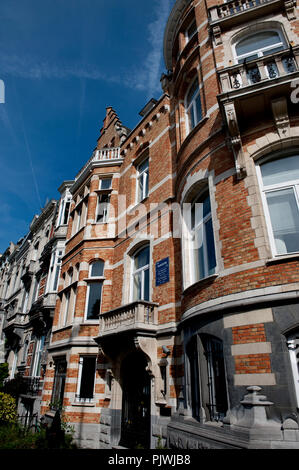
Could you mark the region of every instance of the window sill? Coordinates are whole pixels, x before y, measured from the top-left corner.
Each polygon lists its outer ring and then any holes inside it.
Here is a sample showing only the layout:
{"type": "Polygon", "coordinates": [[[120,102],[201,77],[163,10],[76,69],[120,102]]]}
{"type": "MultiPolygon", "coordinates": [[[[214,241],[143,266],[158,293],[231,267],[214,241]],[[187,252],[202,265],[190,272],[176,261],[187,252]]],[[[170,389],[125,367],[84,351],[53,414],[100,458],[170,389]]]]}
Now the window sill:
{"type": "Polygon", "coordinates": [[[144,204],[149,197],[149,196],[148,194],[145,198],[140,201],[134,203],[136,204],[132,207],[131,207],[127,213],[128,216],[132,215],[134,215],[130,213],[134,211],[136,211],[139,205],[144,204]]]}
{"type": "Polygon", "coordinates": [[[290,261],[294,260],[299,259],[299,253],[294,253],[296,254],[289,254],[279,255],[276,257],[266,260],[266,264],[275,264],[277,263],[290,261]]]}
{"type": "Polygon", "coordinates": [[[95,403],[94,401],[92,402],[82,402],[76,401],[72,403],[71,406],[84,407],[95,407],[95,403]]]}
{"type": "Polygon", "coordinates": [[[220,275],[217,273],[215,273],[199,280],[185,288],[183,292],[183,295],[187,294],[194,288],[199,287],[205,284],[206,283],[212,282],[220,275]]]}

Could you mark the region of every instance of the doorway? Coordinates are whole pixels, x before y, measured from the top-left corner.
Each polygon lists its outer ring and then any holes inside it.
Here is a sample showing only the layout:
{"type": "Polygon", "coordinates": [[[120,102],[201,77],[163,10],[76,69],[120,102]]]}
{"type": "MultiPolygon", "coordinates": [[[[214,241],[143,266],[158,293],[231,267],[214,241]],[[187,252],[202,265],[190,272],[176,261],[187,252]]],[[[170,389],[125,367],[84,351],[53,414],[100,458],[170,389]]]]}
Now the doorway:
{"type": "Polygon", "coordinates": [[[150,398],[151,388],[151,378],[146,370],[147,362],[145,355],[140,352],[134,352],[124,359],[121,370],[122,386],[123,391],[122,404],[121,436],[120,445],[129,448],[150,448],[150,416],[151,402],[150,398]]]}

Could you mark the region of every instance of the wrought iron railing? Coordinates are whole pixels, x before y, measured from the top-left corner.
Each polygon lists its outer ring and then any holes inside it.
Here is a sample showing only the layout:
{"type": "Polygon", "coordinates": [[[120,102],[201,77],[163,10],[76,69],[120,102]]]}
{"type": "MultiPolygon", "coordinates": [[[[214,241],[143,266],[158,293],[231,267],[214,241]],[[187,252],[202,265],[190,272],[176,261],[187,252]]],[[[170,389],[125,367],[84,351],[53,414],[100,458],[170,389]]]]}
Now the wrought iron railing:
{"type": "Polygon", "coordinates": [[[244,61],[244,62],[222,70],[218,72],[223,92],[235,90],[261,82],[285,76],[298,71],[297,61],[292,49],[288,50],[284,50],[270,56],[264,56],[248,62],[244,61]]]}

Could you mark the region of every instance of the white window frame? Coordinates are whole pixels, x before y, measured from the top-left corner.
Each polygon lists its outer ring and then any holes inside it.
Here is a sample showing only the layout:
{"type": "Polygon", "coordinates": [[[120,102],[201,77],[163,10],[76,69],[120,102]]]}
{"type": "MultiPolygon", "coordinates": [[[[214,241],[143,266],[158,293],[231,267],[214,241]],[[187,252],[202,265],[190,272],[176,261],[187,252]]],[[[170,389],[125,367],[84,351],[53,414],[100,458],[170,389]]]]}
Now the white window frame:
{"type": "MultiPolygon", "coordinates": [[[[276,28],[267,28],[264,30],[257,31],[253,33],[248,33],[247,35],[243,35],[239,40],[234,43],[233,48],[234,60],[236,64],[240,63],[238,61],[249,56],[249,57],[256,54],[259,58],[264,56],[263,52],[265,52],[280,46],[281,44],[285,49],[286,43],[286,41],[280,29],[276,28]],[[248,38],[253,37],[257,34],[258,34],[262,32],[274,32],[278,34],[280,39],[280,42],[276,43],[275,44],[270,46],[266,46],[262,48],[254,50],[249,53],[243,54],[239,56],[237,54],[236,48],[238,44],[244,40],[245,39],[250,39],[248,38]]],[[[266,56],[269,57],[271,56],[266,56]]]]}
{"type": "Polygon", "coordinates": [[[213,219],[212,214],[211,199],[209,190],[206,188],[192,201],[190,209],[190,230],[189,253],[189,259],[191,263],[191,284],[193,284],[212,275],[216,274],[217,270],[217,262],[215,240],[213,219]],[[193,253],[192,252],[197,249],[194,245],[196,238],[197,234],[202,227],[203,238],[204,262],[204,275],[201,277],[197,277],[196,272],[196,266],[193,253]],[[208,261],[208,252],[207,241],[206,226],[209,220],[213,221],[212,222],[213,236],[213,240],[215,259],[215,263],[214,273],[209,274],[208,261]],[[210,212],[196,223],[196,219],[195,222],[194,227],[192,227],[192,211],[195,204],[203,204],[199,201],[206,199],[204,198],[209,197],[210,203],[210,212]]]}
{"type": "MultiPolygon", "coordinates": [[[[89,269],[89,276],[87,280],[86,279],[87,285],[85,307],[84,318],[85,322],[95,322],[99,321],[99,318],[95,319],[93,319],[87,318],[88,308],[89,304],[90,288],[91,284],[97,282],[102,284],[101,289],[101,298],[99,311],[99,315],[101,314],[103,298],[103,290],[105,278],[104,274],[105,270],[105,264],[103,261],[103,275],[101,276],[91,276],[91,272],[93,263],[90,264],[89,269]]],[[[100,260],[96,260],[93,262],[102,261],[102,260],[98,259],[100,260]]]]}
{"type": "Polygon", "coordinates": [[[186,46],[197,32],[197,28],[196,19],[194,18],[188,25],[186,29],[185,30],[185,44],[186,46]],[[189,36],[188,32],[193,24],[195,24],[195,29],[193,33],[189,36]]]}
{"type": "Polygon", "coordinates": [[[96,355],[94,354],[95,355],[89,354],[91,355],[80,355],[78,367],[78,377],[77,388],[75,397],[75,401],[78,403],[94,403],[95,401],[95,395],[96,375],[96,355]],[[94,378],[93,397],[91,398],[81,398],[80,395],[81,382],[82,378],[83,366],[84,357],[91,357],[95,358],[95,365],[94,378]]]}
{"type": "Polygon", "coordinates": [[[101,193],[100,195],[99,193],[97,200],[96,219],[96,223],[100,224],[104,224],[108,223],[109,218],[110,206],[110,194],[105,193],[101,193]],[[103,219],[99,221],[98,220],[100,206],[104,204],[105,204],[103,212],[103,219]],[[109,199],[105,202],[100,201],[104,194],[109,199]]]}
{"type": "Polygon", "coordinates": [[[270,244],[270,246],[273,257],[287,256],[299,252],[286,252],[281,254],[277,253],[277,249],[274,237],[271,219],[267,201],[266,198],[266,194],[275,191],[289,189],[293,189],[299,212],[299,180],[290,180],[286,182],[272,185],[264,186],[261,170],[261,165],[276,159],[278,160],[292,156],[292,154],[289,155],[284,155],[278,158],[275,158],[275,156],[271,156],[256,163],[256,168],[258,180],[262,202],[266,223],[270,244]]]}
{"type": "Polygon", "coordinates": [[[198,78],[197,76],[192,82],[188,88],[187,92],[186,92],[184,101],[185,115],[186,131],[186,135],[187,135],[202,121],[203,117],[203,112],[201,96],[200,91],[201,89],[198,78]],[[194,84],[197,79],[198,84],[198,88],[196,93],[193,98],[188,105],[187,99],[190,91],[194,84]],[[201,115],[199,120],[197,122],[197,106],[196,101],[199,95],[200,99],[201,107],[201,115]],[[193,107],[193,111],[194,125],[193,127],[190,126],[188,113],[193,107]]]}
{"type": "Polygon", "coordinates": [[[41,375],[37,376],[37,369],[38,365],[40,365],[41,356],[43,351],[45,339],[45,336],[41,336],[37,338],[34,354],[33,361],[31,376],[34,377],[41,377],[39,376],[41,375]]]}
{"type": "Polygon", "coordinates": [[[145,300],[144,299],[145,283],[144,278],[145,280],[145,271],[148,270],[149,272],[149,300],[147,301],[151,301],[151,268],[150,270],[151,264],[151,253],[150,244],[149,244],[141,246],[137,251],[136,250],[132,256],[131,263],[131,292],[130,296],[132,302],[145,300]],[[148,248],[149,252],[149,264],[142,266],[142,267],[135,270],[135,258],[144,248],[148,248]],[[141,273],[142,273],[142,284],[141,282],[142,288],[142,294],[140,299],[135,299],[134,296],[134,278],[136,274],[141,273]]]}
{"type": "Polygon", "coordinates": [[[138,165],[136,169],[137,170],[136,183],[136,204],[140,203],[141,202],[148,197],[149,193],[149,158],[147,158],[138,164],[138,165]],[[140,190],[139,183],[142,178],[143,190],[142,188],[142,192],[140,195],[140,190]],[[147,162],[147,167],[143,170],[140,171],[140,167],[147,162]]]}
{"type": "Polygon", "coordinates": [[[99,180],[99,190],[100,190],[106,191],[112,189],[112,176],[108,176],[110,177],[101,177],[99,180]],[[102,182],[105,180],[110,180],[110,184],[109,188],[103,188],[102,186],[102,182]]]}

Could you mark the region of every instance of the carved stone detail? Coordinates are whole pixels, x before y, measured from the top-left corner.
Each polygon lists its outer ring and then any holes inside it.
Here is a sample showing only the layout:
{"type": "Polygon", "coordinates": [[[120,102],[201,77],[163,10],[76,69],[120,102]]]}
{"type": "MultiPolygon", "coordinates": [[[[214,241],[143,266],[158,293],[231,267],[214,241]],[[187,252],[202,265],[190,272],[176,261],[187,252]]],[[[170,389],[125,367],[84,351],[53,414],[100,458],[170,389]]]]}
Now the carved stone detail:
{"type": "Polygon", "coordinates": [[[230,138],[229,143],[234,154],[236,170],[238,179],[243,179],[246,175],[244,154],[243,151],[242,143],[235,110],[234,104],[232,102],[228,102],[224,104],[225,114],[230,138]]]}
{"type": "Polygon", "coordinates": [[[285,8],[288,20],[290,21],[294,19],[296,19],[296,0],[284,0],[285,8]]]}
{"type": "Polygon", "coordinates": [[[277,131],[281,139],[282,138],[289,137],[290,135],[290,124],[287,106],[287,101],[286,97],[281,97],[271,101],[272,109],[277,131]]]}
{"type": "Polygon", "coordinates": [[[212,28],[212,32],[214,39],[216,47],[217,46],[222,44],[221,27],[217,25],[212,28]]]}

